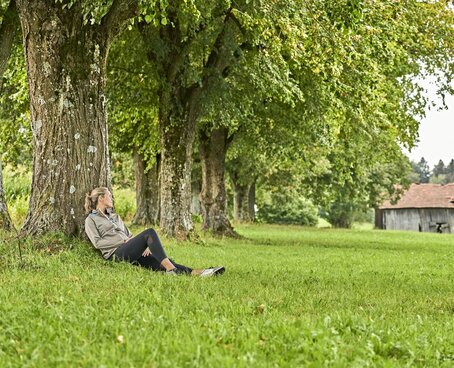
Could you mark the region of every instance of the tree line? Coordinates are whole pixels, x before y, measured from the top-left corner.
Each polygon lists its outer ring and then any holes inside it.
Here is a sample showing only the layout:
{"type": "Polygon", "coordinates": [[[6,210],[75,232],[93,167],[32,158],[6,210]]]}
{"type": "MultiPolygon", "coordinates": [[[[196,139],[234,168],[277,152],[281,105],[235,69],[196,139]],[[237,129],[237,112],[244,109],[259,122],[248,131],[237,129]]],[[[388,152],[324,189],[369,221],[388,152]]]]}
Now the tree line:
{"type": "Polygon", "coordinates": [[[418,162],[411,161],[412,167],[412,171],[409,176],[409,180],[414,183],[426,183],[443,184],[454,183],[454,159],[451,159],[448,164],[445,164],[443,160],[440,159],[437,164],[436,163],[431,170],[429,164],[423,156],[418,162]]]}
{"type": "MultiPolygon", "coordinates": [[[[0,0],[1,27],[0,58],[1,75],[0,116],[2,161],[13,164],[31,159],[33,175],[29,210],[22,232],[32,234],[62,230],[68,234],[80,234],[84,220],[83,201],[85,193],[95,186],[112,186],[111,163],[120,152],[134,158],[138,206],[135,223],[158,223],[165,234],[185,240],[193,230],[191,202],[195,182],[200,182],[200,199],[204,230],[235,236],[227,211],[226,172],[232,184],[235,219],[253,219],[257,186],[271,194],[287,194],[289,200],[299,194],[326,208],[344,203],[372,204],[394,191],[394,183],[401,182],[411,167],[399,146],[411,147],[417,138],[418,120],[428,102],[416,78],[426,74],[438,74],[439,93],[447,93],[452,76],[453,13],[446,2],[373,2],[354,0],[327,2],[318,0],[164,1],[114,0],[110,2],[74,0],[0,0]]],[[[0,177],[0,210],[2,227],[10,226],[0,177]]]]}

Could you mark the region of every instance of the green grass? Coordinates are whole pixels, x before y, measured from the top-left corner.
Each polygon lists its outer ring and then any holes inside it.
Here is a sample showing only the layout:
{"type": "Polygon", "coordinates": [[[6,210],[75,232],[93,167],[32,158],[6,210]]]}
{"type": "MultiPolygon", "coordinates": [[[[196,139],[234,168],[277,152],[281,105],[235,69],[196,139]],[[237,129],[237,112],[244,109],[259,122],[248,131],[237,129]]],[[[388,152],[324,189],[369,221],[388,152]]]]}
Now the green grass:
{"type": "Polygon", "coordinates": [[[454,300],[452,264],[454,260],[453,237],[449,235],[359,230],[311,229],[288,226],[251,225],[236,227],[245,238],[233,240],[202,237],[198,243],[177,244],[166,240],[168,253],[177,261],[195,267],[224,264],[228,271],[219,278],[169,277],[128,265],[105,262],[86,243],[56,235],[30,240],[24,245],[24,264],[18,263],[16,243],[3,233],[0,251],[0,367],[271,367],[328,366],[337,367],[454,366],[454,300]]]}

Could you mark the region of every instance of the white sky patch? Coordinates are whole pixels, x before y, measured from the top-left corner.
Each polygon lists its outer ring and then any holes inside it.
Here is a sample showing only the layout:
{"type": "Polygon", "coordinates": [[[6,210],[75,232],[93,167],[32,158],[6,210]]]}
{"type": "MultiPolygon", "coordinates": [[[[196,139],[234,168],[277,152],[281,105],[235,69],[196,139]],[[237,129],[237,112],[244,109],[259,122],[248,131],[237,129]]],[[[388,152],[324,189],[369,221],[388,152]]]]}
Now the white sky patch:
{"type": "MultiPolygon", "coordinates": [[[[426,110],[426,117],[421,120],[419,130],[419,141],[413,149],[409,152],[404,150],[405,153],[412,161],[419,162],[422,156],[429,163],[429,167],[432,169],[434,165],[438,163],[440,159],[447,165],[454,156],[454,95],[447,95],[445,100],[448,110],[439,110],[435,107],[426,110]]],[[[436,87],[429,79],[420,83],[428,90],[427,95],[430,100],[437,102],[438,105],[441,105],[441,100],[436,94],[436,87]]]]}

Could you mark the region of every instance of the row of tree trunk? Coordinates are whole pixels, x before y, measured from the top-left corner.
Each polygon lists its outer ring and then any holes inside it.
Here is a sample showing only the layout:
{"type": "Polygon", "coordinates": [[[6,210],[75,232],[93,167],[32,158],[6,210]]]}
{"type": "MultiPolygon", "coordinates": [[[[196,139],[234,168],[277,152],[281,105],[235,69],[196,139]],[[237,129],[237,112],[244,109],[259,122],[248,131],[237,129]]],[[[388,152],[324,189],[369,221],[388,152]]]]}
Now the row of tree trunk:
{"type": "MultiPolygon", "coordinates": [[[[29,209],[23,230],[27,235],[62,230],[67,234],[79,234],[83,231],[84,215],[83,205],[85,194],[95,187],[104,186],[111,187],[105,88],[106,84],[106,64],[109,48],[115,36],[137,12],[138,0],[114,0],[110,8],[100,21],[94,23],[86,21],[82,2],[75,2],[70,8],[49,0],[12,0],[10,6],[17,9],[22,31],[30,99],[30,108],[33,139],[33,174],[29,209]]],[[[184,50],[171,46],[171,52],[160,65],[163,79],[159,93],[159,121],[161,141],[161,156],[156,161],[156,166],[146,172],[143,159],[136,153],[137,187],[139,204],[135,220],[139,223],[159,221],[162,231],[168,235],[183,239],[187,238],[192,230],[191,195],[192,150],[200,108],[200,97],[204,91],[202,85],[182,86],[181,68],[185,57],[184,50]]],[[[236,235],[227,217],[224,179],[227,142],[226,130],[221,129],[201,134],[201,159],[203,170],[201,196],[201,208],[204,229],[228,235],[236,235]]],[[[208,71],[203,84],[208,86],[212,73],[222,73],[227,66],[224,52],[220,52],[224,36],[222,28],[206,66],[208,71]]],[[[170,45],[180,45],[181,41],[177,29],[170,24],[159,31],[159,38],[170,45]]],[[[237,219],[248,218],[242,204],[234,213],[237,219]]],[[[4,203],[3,192],[0,186],[0,204],[4,203]]],[[[235,196],[235,203],[242,203],[242,196],[235,196]]],[[[2,216],[2,223],[10,222],[7,216],[2,216]]],[[[0,205],[0,213],[7,213],[4,208],[0,205]]],[[[1,27],[7,24],[5,16],[1,27]]],[[[227,13],[225,23],[230,21],[227,13]]]]}
{"type": "MultiPolygon", "coordinates": [[[[196,198],[196,203],[192,203],[193,212],[202,216],[202,230],[211,232],[215,234],[236,237],[237,235],[228,219],[227,198],[225,179],[225,163],[227,150],[230,142],[227,128],[223,127],[207,131],[199,131],[199,149],[202,172],[201,179],[201,185],[193,185],[188,190],[188,197],[196,198]]],[[[160,175],[161,155],[156,155],[155,162],[151,168],[146,171],[147,163],[141,155],[136,152],[134,154],[137,203],[137,210],[133,220],[135,224],[143,225],[147,224],[156,225],[160,223],[160,175]]],[[[230,175],[234,193],[233,204],[234,208],[233,215],[234,222],[250,222],[255,220],[255,177],[247,184],[239,184],[245,179],[239,177],[238,173],[231,171],[230,175]]]]}

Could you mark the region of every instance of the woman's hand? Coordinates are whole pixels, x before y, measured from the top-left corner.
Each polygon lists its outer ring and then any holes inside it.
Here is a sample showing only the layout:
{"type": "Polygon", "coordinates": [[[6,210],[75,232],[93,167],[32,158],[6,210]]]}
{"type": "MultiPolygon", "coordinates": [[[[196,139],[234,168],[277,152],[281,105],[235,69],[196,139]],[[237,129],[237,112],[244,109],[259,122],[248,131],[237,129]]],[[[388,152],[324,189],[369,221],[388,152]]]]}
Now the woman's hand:
{"type": "Polygon", "coordinates": [[[149,248],[147,247],[143,253],[142,254],[143,257],[147,257],[147,256],[151,255],[151,252],[149,248]]]}

